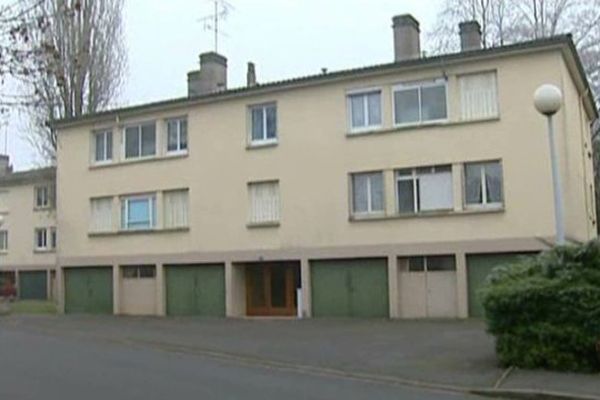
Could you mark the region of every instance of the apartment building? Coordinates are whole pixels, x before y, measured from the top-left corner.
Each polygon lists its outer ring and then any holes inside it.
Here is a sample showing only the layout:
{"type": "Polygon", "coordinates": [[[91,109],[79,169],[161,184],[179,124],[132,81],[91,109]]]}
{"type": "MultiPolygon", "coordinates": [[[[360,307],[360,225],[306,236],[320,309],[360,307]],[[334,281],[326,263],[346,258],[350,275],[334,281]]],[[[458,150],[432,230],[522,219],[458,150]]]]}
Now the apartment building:
{"type": "Polygon", "coordinates": [[[569,241],[582,242],[596,236],[590,124],[598,115],[570,35],[487,49],[481,48],[480,28],[475,21],[460,24],[462,52],[431,57],[421,56],[419,24],[410,14],[393,17],[394,60],[390,63],[269,83],[257,83],[255,64],[249,65],[246,87],[227,88],[227,58],[213,52],[200,55],[200,70],[188,73],[188,97],[108,111],[58,122],[58,221],[61,232],[57,271],[61,306],[67,313],[79,312],[148,315],[366,317],[416,318],[480,316],[481,308],[476,292],[493,266],[516,256],[538,252],[553,244],[555,233],[551,170],[546,121],[533,107],[533,92],[544,82],[560,87],[564,95],[564,105],[556,116],[558,154],[565,198],[566,229],[569,241]]]}
{"type": "Polygon", "coordinates": [[[0,296],[15,297],[22,299],[46,299],[55,297],[55,279],[57,239],[55,197],[55,168],[45,168],[13,173],[8,156],[0,154],[0,217],[2,218],[0,226],[0,296]]]}

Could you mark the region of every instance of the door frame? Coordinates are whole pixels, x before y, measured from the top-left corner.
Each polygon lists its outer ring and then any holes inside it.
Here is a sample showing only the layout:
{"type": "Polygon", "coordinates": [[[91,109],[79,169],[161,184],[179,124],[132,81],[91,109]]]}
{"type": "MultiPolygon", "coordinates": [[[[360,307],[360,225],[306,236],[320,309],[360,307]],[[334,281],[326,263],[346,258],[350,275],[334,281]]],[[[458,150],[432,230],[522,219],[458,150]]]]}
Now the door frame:
{"type": "Polygon", "coordinates": [[[267,263],[254,263],[245,265],[246,271],[245,275],[246,297],[246,314],[249,316],[293,316],[297,315],[297,307],[294,303],[296,289],[294,272],[295,268],[299,272],[299,267],[296,263],[290,262],[269,262],[267,263]],[[271,280],[272,270],[276,268],[280,269],[285,268],[285,289],[286,307],[275,307],[271,306],[271,301],[272,297],[271,290],[271,280]],[[248,272],[249,267],[260,267],[262,274],[265,305],[261,307],[252,307],[252,298],[254,287],[249,273],[248,272]]]}

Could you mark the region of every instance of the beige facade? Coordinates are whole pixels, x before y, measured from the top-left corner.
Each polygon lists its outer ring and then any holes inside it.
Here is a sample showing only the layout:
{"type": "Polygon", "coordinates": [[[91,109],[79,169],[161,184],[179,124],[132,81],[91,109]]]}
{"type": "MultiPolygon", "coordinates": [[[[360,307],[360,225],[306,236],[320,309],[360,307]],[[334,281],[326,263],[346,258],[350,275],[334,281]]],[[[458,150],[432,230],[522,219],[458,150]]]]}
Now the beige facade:
{"type": "Polygon", "coordinates": [[[8,169],[0,177],[0,213],[2,220],[0,227],[0,240],[2,249],[0,251],[0,271],[7,273],[14,274],[17,289],[27,285],[26,291],[31,292],[31,285],[36,286],[41,282],[38,275],[38,282],[29,284],[23,281],[33,272],[45,273],[46,291],[46,297],[53,297],[55,291],[56,245],[57,236],[56,211],[54,199],[55,187],[55,168],[47,168],[20,172],[13,172],[8,169]]]}
{"type": "Polygon", "coordinates": [[[225,263],[226,313],[230,316],[246,316],[247,289],[243,262],[300,260],[301,313],[311,316],[311,260],[386,257],[390,317],[428,316],[418,295],[407,294],[427,284],[407,275],[397,257],[450,254],[455,256],[455,270],[428,279],[429,285],[437,288],[431,304],[440,303],[431,316],[468,317],[467,254],[527,252],[545,249],[555,236],[551,172],[546,122],[534,109],[531,95],[540,84],[552,83],[564,91],[564,106],[556,117],[560,165],[565,201],[567,239],[578,243],[596,236],[596,223],[589,123],[597,114],[585,91],[586,85],[568,37],[523,45],[399,63],[260,86],[110,112],[58,124],[58,221],[62,232],[58,253],[59,275],[65,267],[109,266],[114,269],[113,293],[116,313],[124,307],[167,313],[164,264],[225,263]],[[398,170],[444,165],[450,175],[449,207],[428,212],[399,213],[398,170]],[[398,124],[396,91],[419,82],[443,82],[447,117],[433,122],[398,124]],[[466,164],[494,161],[501,166],[501,201],[492,207],[471,205],[467,199],[466,164]],[[462,76],[492,74],[495,84],[495,111],[481,118],[467,116],[462,76]],[[353,173],[377,172],[382,180],[383,199],[368,199],[383,203],[383,208],[370,213],[355,212],[353,173]],[[379,93],[381,120],[376,126],[358,131],[352,128],[350,95],[374,91],[379,93]],[[126,158],[125,129],[148,123],[156,125],[156,156],[126,158]],[[134,201],[139,195],[152,197],[155,211],[150,229],[132,230],[124,227],[126,201],[134,201]],[[276,139],[252,146],[253,110],[256,105],[276,107],[276,139]],[[156,277],[144,287],[131,288],[140,298],[131,300],[130,282],[124,281],[119,268],[133,264],[156,265],[156,277]],[[260,182],[277,183],[260,194],[270,201],[265,223],[254,222],[250,186],[260,182]],[[183,117],[187,125],[187,149],[167,152],[168,121],[183,117]],[[173,227],[169,193],[175,190],[186,190],[185,222],[173,227]],[[97,132],[109,132],[112,140],[109,158],[96,163],[97,132]],[[96,216],[94,209],[105,209],[102,230],[93,227],[96,216]],[[452,304],[444,309],[444,298],[452,304]]]}

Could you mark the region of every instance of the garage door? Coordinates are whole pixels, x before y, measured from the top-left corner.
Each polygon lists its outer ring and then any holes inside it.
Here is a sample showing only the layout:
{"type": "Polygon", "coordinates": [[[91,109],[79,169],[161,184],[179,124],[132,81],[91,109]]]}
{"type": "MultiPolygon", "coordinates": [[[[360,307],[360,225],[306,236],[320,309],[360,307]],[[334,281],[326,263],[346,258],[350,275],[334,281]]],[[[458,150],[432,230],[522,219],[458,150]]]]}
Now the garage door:
{"type": "Polygon", "coordinates": [[[311,262],[312,314],[316,317],[363,317],[384,318],[389,316],[388,280],[387,273],[387,259],[352,259],[350,260],[327,260],[311,262]]]}
{"type": "Polygon", "coordinates": [[[399,272],[400,309],[403,318],[456,318],[458,310],[457,299],[457,289],[456,264],[454,255],[443,255],[441,256],[422,256],[402,258],[398,258],[399,272]]]}
{"type": "Polygon", "coordinates": [[[65,292],[65,313],[113,314],[113,294],[112,267],[99,267],[97,268],[69,268],[64,270],[65,292]]]}
{"type": "Polygon", "coordinates": [[[187,315],[220,317],[225,315],[225,281],[224,266],[220,264],[212,265],[177,266],[166,266],[167,311],[167,315],[180,316],[187,315]]]}
{"type": "Polygon", "coordinates": [[[484,310],[479,296],[478,291],[484,284],[487,277],[496,266],[513,262],[522,256],[531,255],[531,253],[527,254],[520,254],[511,253],[507,254],[499,254],[471,255],[467,256],[468,286],[469,306],[469,317],[480,318],[484,316],[484,310]]]}
{"type": "Polygon", "coordinates": [[[47,271],[19,271],[19,298],[25,300],[45,300],[48,298],[47,293],[47,271]]]}

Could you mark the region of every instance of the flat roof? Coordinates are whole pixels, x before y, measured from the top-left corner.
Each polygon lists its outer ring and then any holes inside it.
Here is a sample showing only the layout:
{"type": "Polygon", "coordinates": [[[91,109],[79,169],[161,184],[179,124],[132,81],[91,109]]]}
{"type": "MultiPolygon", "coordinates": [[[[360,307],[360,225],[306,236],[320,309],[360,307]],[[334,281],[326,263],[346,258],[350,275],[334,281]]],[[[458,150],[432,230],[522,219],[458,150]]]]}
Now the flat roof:
{"type": "Polygon", "coordinates": [[[321,84],[336,80],[356,78],[374,74],[385,73],[418,67],[441,65],[504,55],[520,52],[529,52],[555,47],[561,47],[570,53],[575,64],[576,72],[580,76],[583,87],[582,91],[587,92],[586,109],[594,118],[598,118],[598,113],[592,92],[580,59],[570,34],[566,34],[495,47],[439,55],[410,60],[401,61],[311,75],[259,84],[249,87],[238,87],[204,95],[183,97],[119,108],[88,114],[82,116],[54,121],[53,127],[60,128],[101,121],[113,117],[123,117],[149,111],[220,101],[234,97],[255,95],[274,91],[321,84]]]}

